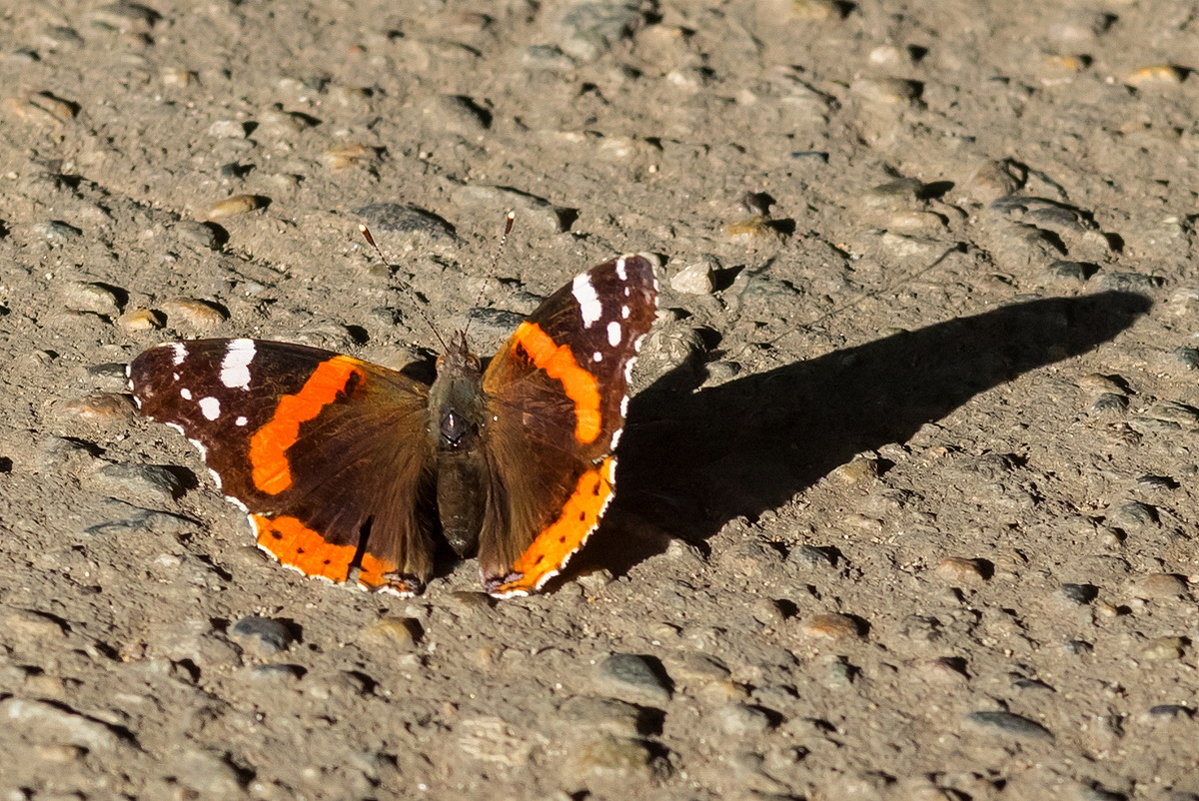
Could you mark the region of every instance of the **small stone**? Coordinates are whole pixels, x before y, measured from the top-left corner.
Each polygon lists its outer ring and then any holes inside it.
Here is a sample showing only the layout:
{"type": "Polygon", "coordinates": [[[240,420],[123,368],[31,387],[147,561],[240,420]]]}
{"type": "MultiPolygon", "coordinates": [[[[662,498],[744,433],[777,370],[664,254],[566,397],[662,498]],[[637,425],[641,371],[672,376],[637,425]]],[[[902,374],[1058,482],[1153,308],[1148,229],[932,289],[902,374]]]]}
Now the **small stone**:
{"type": "Polygon", "coordinates": [[[1125,412],[1129,405],[1129,398],[1123,394],[1103,393],[1096,398],[1090,407],[1092,412],[1099,414],[1121,414],[1125,412]]]}
{"type": "Polygon", "coordinates": [[[136,503],[140,501],[152,505],[169,504],[182,495],[185,488],[179,477],[172,471],[162,466],[133,463],[104,463],[92,472],[87,481],[91,488],[136,503]]]}
{"type": "Polygon", "coordinates": [[[711,294],[714,288],[713,279],[713,258],[707,257],[694,262],[684,267],[670,279],[671,288],[678,292],[689,294],[706,295],[711,294]]]}
{"type": "Polygon", "coordinates": [[[169,229],[179,242],[189,247],[204,250],[218,250],[221,245],[221,239],[218,227],[210,223],[183,220],[175,223],[169,229]]]}
{"type": "Polygon", "coordinates": [[[3,627],[8,634],[30,639],[43,640],[51,639],[55,640],[62,639],[68,629],[64,622],[49,614],[34,610],[18,609],[10,609],[3,616],[3,627]]]}
{"type": "Polygon", "coordinates": [[[803,628],[804,633],[811,637],[842,641],[857,639],[863,636],[863,627],[857,620],[847,615],[831,613],[814,616],[804,623],[803,628]]]}
{"type": "Polygon", "coordinates": [[[966,663],[964,659],[953,657],[940,657],[919,662],[916,666],[924,674],[935,680],[955,684],[961,684],[968,680],[969,676],[966,670],[966,663]]]}
{"type": "Polygon", "coordinates": [[[438,95],[431,105],[425,109],[425,113],[435,119],[438,130],[455,133],[464,136],[477,136],[490,127],[492,113],[466,95],[438,95]]]}
{"type": "Polygon", "coordinates": [[[797,563],[806,568],[828,569],[836,567],[840,557],[839,553],[834,549],[804,544],[792,549],[788,555],[788,561],[797,563]]]}
{"type": "Polygon", "coordinates": [[[266,204],[266,200],[256,195],[244,194],[236,194],[215,203],[209,206],[197,215],[201,221],[208,221],[215,222],[259,209],[266,204]]]}
{"type": "Polygon", "coordinates": [[[81,398],[72,399],[61,402],[57,407],[62,411],[86,420],[94,421],[125,420],[135,418],[135,407],[127,394],[101,391],[94,391],[81,398]]]}
{"type": "Polygon", "coordinates": [[[1171,353],[1178,364],[1180,364],[1189,370],[1194,370],[1199,369],[1199,349],[1185,346],[1181,346],[1174,349],[1171,353]]]}
{"type": "Polygon", "coordinates": [[[914,81],[896,78],[884,78],[880,79],[859,79],[852,82],[850,88],[852,92],[866,101],[882,105],[905,105],[912,104],[920,98],[923,88],[921,84],[914,81]]]}
{"type": "Polygon", "coordinates": [[[564,766],[566,774],[564,778],[587,785],[597,776],[625,781],[658,778],[668,770],[668,766],[661,762],[642,740],[600,734],[573,747],[564,766]]]}
{"type": "Polygon", "coordinates": [[[840,6],[832,0],[792,0],[790,5],[791,15],[794,19],[812,22],[841,19],[844,15],[840,6]]]}
{"type": "Polygon", "coordinates": [[[376,148],[358,143],[348,143],[332,147],[323,151],[320,157],[320,161],[327,169],[336,174],[352,168],[373,168],[379,160],[380,150],[376,148]]]}
{"type": "Polygon", "coordinates": [[[363,219],[370,228],[379,231],[409,234],[421,234],[435,240],[458,240],[454,226],[438,215],[417,207],[404,204],[381,202],[366,205],[353,209],[353,213],[363,219]]]}
{"type": "Polygon", "coordinates": [[[1199,409],[1186,404],[1170,401],[1154,403],[1145,413],[1145,415],[1156,420],[1176,422],[1183,426],[1192,427],[1199,426],[1199,409]]]}
{"type": "Polygon", "coordinates": [[[316,124],[313,119],[303,114],[288,112],[277,109],[269,109],[258,116],[259,127],[255,131],[256,135],[259,131],[274,137],[289,137],[302,132],[316,124]]]}
{"type": "Polygon", "coordinates": [[[1052,280],[1079,283],[1085,282],[1098,271],[1098,266],[1094,264],[1085,262],[1062,260],[1056,260],[1050,264],[1046,270],[1046,276],[1052,280]]]}
{"type": "Polygon", "coordinates": [[[121,298],[113,287],[94,282],[73,282],[63,286],[63,295],[64,303],[70,310],[94,313],[108,317],[114,317],[119,313],[121,298]]]}
{"type": "Polygon", "coordinates": [[[67,710],[46,701],[9,697],[0,701],[0,721],[7,721],[10,727],[14,727],[22,738],[28,740],[47,740],[74,745],[95,753],[110,753],[124,746],[124,739],[113,729],[101,722],[67,710]]]}
{"type": "Polygon", "coordinates": [[[301,666],[286,664],[258,664],[250,667],[247,672],[249,677],[255,681],[283,684],[290,684],[302,678],[305,672],[301,666]]]}
{"type": "Polygon", "coordinates": [[[1127,529],[1137,529],[1155,525],[1159,522],[1156,510],[1150,505],[1137,501],[1131,501],[1123,504],[1117,509],[1109,513],[1106,522],[1112,525],[1127,529]]]}
{"type": "Polygon", "coordinates": [[[1097,373],[1093,373],[1081,377],[1077,382],[1079,387],[1089,392],[1096,393],[1126,394],[1128,390],[1127,384],[1118,376],[1108,376],[1097,373]]]}
{"type": "Polygon", "coordinates": [[[781,232],[772,222],[769,218],[760,215],[733,222],[726,226],[726,233],[728,237],[738,240],[770,239],[777,240],[781,238],[781,232]]]}
{"type": "Polygon", "coordinates": [[[832,475],[847,486],[851,486],[875,479],[881,474],[880,460],[871,456],[857,456],[849,462],[839,466],[832,471],[832,475]]]}
{"type": "Polygon", "coordinates": [[[582,2],[569,5],[557,24],[560,35],[556,43],[563,52],[582,61],[593,61],[610,50],[618,42],[631,38],[645,21],[636,4],[613,2],[582,2]]]}
{"type": "Polygon", "coordinates": [[[368,646],[384,648],[392,651],[399,650],[411,650],[416,648],[423,633],[420,623],[416,618],[387,616],[365,627],[360,631],[358,639],[368,646]]]}
{"type": "Polygon", "coordinates": [[[1123,292],[1129,292],[1152,295],[1165,284],[1165,279],[1159,276],[1134,273],[1111,273],[1105,272],[1096,279],[1096,283],[1100,289],[1123,292]]]}
{"type": "Polygon", "coordinates": [[[1149,661],[1167,661],[1180,659],[1184,654],[1186,646],[1186,641],[1183,637],[1169,636],[1163,636],[1150,639],[1138,650],[1140,658],[1149,661]]]}
{"type": "Polygon", "coordinates": [[[695,651],[682,651],[670,660],[671,668],[671,675],[677,675],[683,682],[717,682],[727,680],[731,675],[731,671],[723,661],[714,656],[695,651]]]}
{"type": "Polygon", "coordinates": [[[1087,605],[1094,601],[1098,596],[1098,588],[1093,585],[1088,584],[1068,583],[1063,583],[1060,588],[1063,596],[1069,601],[1079,605],[1087,605]]]}
{"type": "Polygon", "coordinates": [[[1160,720],[1190,720],[1194,715],[1194,710],[1182,705],[1170,704],[1164,704],[1151,707],[1147,710],[1147,717],[1154,718],[1160,720]]]}
{"type": "Polygon", "coordinates": [[[763,733],[774,727],[774,722],[769,714],[757,707],[739,703],[733,703],[725,706],[716,711],[715,718],[725,733],[734,736],[743,736],[763,733]]]}
{"type": "Polygon", "coordinates": [[[157,329],[162,327],[163,323],[162,315],[154,310],[142,308],[134,308],[126,311],[118,317],[117,324],[127,333],[139,333],[157,329]]]}
{"type": "Polygon", "coordinates": [[[227,313],[212,302],[191,298],[176,298],[162,303],[160,309],[167,317],[167,321],[173,326],[181,325],[194,330],[203,331],[215,328],[222,324],[228,317],[227,313]]]}
{"type": "Polygon", "coordinates": [[[259,656],[269,656],[288,649],[297,639],[294,631],[295,625],[281,620],[258,616],[247,616],[237,621],[229,632],[230,639],[259,656]]]}
{"type": "Polygon", "coordinates": [[[670,700],[673,692],[673,683],[658,659],[651,656],[621,653],[608,655],[598,666],[597,677],[601,684],[616,692],[625,692],[643,696],[657,703],[664,703],[670,700]]]}
{"type": "Polygon", "coordinates": [[[49,92],[42,91],[32,93],[19,97],[10,97],[5,102],[9,111],[19,118],[32,123],[45,126],[59,126],[71,121],[78,113],[81,107],[76,103],[58,97],[49,92]]]}
{"type": "Polygon", "coordinates": [[[615,699],[585,696],[577,696],[566,700],[559,708],[558,712],[560,720],[572,728],[599,731],[621,737],[636,737],[644,733],[650,728],[650,717],[645,710],[633,704],[615,699]]]}
{"type": "Polygon", "coordinates": [[[195,792],[211,798],[233,798],[242,796],[240,774],[224,756],[207,751],[192,748],[172,757],[170,761],[171,771],[179,783],[195,792]]]}
{"type": "Polygon", "coordinates": [[[1137,69],[1127,75],[1124,81],[1127,85],[1138,87],[1145,87],[1155,85],[1176,85],[1181,83],[1185,77],[1183,71],[1172,65],[1154,65],[1137,69]]]}
{"type": "Polygon", "coordinates": [[[241,121],[225,119],[227,120],[217,120],[210,124],[207,130],[208,135],[214,138],[223,139],[244,139],[248,134],[248,129],[245,123],[241,121]]]}
{"type": "Polygon", "coordinates": [[[1050,731],[1040,724],[1030,719],[1013,713],[1002,711],[976,711],[967,715],[967,721],[986,731],[1008,734],[1020,739],[1035,740],[1051,740],[1055,737],[1050,731]]]}
{"type": "Polygon", "coordinates": [[[936,574],[942,579],[952,584],[981,582],[987,580],[993,572],[993,568],[986,560],[955,557],[949,557],[939,562],[935,569],[936,574]]]}
{"type": "Polygon", "coordinates": [[[1176,575],[1164,573],[1153,573],[1137,577],[1133,582],[1132,589],[1139,597],[1154,599],[1177,597],[1186,593],[1188,588],[1186,582],[1176,575]]]}
{"type": "Polygon", "coordinates": [[[179,67],[165,67],[159,70],[159,80],[165,86],[175,88],[184,88],[190,85],[196,79],[196,74],[192,71],[179,67]]]}

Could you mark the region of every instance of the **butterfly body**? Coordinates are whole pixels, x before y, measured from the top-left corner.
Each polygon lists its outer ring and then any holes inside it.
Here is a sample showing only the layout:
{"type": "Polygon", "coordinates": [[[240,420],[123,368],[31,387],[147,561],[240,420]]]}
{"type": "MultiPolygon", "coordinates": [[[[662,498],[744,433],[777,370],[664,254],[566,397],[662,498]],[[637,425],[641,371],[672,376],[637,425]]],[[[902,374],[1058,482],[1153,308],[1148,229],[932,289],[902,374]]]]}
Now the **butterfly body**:
{"type": "Polygon", "coordinates": [[[421,592],[432,573],[438,535],[462,558],[477,553],[485,589],[497,597],[528,594],[556,575],[597,526],[614,492],[616,448],[623,427],[630,369],[656,315],[656,258],[640,254],[619,257],[586,271],[544,301],[519,327],[487,365],[470,351],[464,335],[452,336],[438,362],[435,380],[429,386],[398,372],[344,355],[293,344],[244,339],[166,343],[140,354],[129,366],[131,389],[143,414],[180,430],[198,447],[227,497],[246,511],[260,547],[299,572],[339,582],[354,580],[364,589],[410,595],[421,592]]]}

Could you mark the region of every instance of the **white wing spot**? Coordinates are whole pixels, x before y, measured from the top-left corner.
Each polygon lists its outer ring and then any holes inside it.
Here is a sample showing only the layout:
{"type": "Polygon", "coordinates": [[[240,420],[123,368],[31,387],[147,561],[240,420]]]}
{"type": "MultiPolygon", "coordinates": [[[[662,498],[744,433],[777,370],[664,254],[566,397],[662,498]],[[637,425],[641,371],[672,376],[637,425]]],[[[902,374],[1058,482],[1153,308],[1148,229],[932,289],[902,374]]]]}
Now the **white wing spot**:
{"type": "Polygon", "coordinates": [[[218,399],[214,397],[205,397],[198,402],[201,412],[206,419],[212,421],[216,420],[220,415],[220,403],[218,399]]]}
{"type": "Polygon", "coordinates": [[[628,409],[629,401],[629,397],[626,393],[622,398],[620,406],[620,413],[622,418],[626,417],[628,409]]]}
{"type": "Polygon", "coordinates": [[[628,279],[626,268],[626,259],[622,256],[616,260],[615,270],[619,278],[623,281],[627,281],[628,279]]]}
{"type": "Polygon", "coordinates": [[[598,363],[603,360],[603,356],[601,352],[595,351],[592,356],[593,362],[598,363]]]}
{"type": "Polygon", "coordinates": [[[244,416],[238,416],[235,420],[235,426],[242,427],[248,424],[248,419],[244,416]]]}
{"type": "Polygon", "coordinates": [[[620,344],[622,336],[622,327],[620,323],[616,321],[612,321],[607,325],[608,340],[611,346],[615,347],[620,344]]]}
{"type": "Polygon", "coordinates": [[[632,311],[628,305],[622,305],[621,310],[621,315],[623,319],[628,319],[632,311]]]}
{"type": "Polygon", "coordinates": [[[227,387],[248,390],[250,382],[249,366],[256,353],[254,341],[247,339],[235,339],[230,342],[221,364],[220,380],[227,387]]]}
{"type": "Polygon", "coordinates": [[[612,437],[610,447],[611,450],[615,450],[617,447],[623,433],[623,428],[619,428],[614,431],[612,437]]]}
{"type": "Polygon", "coordinates": [[[180,396],[181,397],[186,400],[191,400],[193,396],[189,388],[181,388],[179,392],[180,396]]]}
{"type": "Polygon", "coordinates": [[[188,354],[186,347],[183,343],[175,342],[168,345],[173,353],[173,362],[174,366],[179,366],[184,362],[188,354]]]}
{"type": "Polygon", "coordinates": [[[585,328],[589,328],[601,317],[603,308],[602,304],[588,274],[584,273],[577,276],[572,283],[572,293],[580,308],[580,312],[585,328]]]}

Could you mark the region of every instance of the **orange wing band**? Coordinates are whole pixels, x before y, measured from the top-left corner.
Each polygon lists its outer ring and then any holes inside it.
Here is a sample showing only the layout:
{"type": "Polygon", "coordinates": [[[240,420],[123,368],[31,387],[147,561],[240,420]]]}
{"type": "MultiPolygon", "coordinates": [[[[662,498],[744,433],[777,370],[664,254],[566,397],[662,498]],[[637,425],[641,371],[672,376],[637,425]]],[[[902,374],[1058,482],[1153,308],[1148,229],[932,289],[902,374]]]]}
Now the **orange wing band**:
{"type": "Polygon", "coordinates": [[[531,592],[541,587],[548,579],[557,574],[575,552],[580,548],[597,525],[614,491],[615,457],[607,457],[596,467],[580,476],[573,494],[568,498],[558,519],[539,534],[512,567],[512,572],[522,574],[519,578],[496,587],[490,594],[498,596],[531,592]]]}
{"type": "Polygon", "coordinates": [[[297,393],[283,396],[271,420],[256,431],[251,439],[249,450],[253,482],[256,488],[269,495],[279,494],[292,486],[293,480],[286,452],[297,441],[301,424],[316,418],[324,407],[332,403],[340,393],[345,392],[354,375],[359,382],[366,377],[357,360],[343,356],[337,356],[320,364],[297,393]]]}
{"type": "MultiPolygon", "coordinates": [[[[306,526],[297,518],[290,516],[280,516],[273,519],[254,514],[250,517],[257,531],[257,544],[284,564],[292,567],[309,576],[316,576],[335,582],[345,582],[356,551],[355,546],[330,544],[316,531],[306,526]]],[[[369,589],[393,584],[385,575],[396,571],[397,565],[364,553],[358,576],[358,583],[369,589]]]]}
{"type": "Polygon", "coordinates": [[[561,382],[565,392],[573,403],[576,417],[575,438],[580,444],[589,444],[597,439],[601,432],[600,395],[596,379],[578,364],[570,347],[566,345],[557,345],[553,340],[539,325],[525,321],[514,332],[514,339],[527,353],[535,366],[543,370],[552,378],[561,382]]]}

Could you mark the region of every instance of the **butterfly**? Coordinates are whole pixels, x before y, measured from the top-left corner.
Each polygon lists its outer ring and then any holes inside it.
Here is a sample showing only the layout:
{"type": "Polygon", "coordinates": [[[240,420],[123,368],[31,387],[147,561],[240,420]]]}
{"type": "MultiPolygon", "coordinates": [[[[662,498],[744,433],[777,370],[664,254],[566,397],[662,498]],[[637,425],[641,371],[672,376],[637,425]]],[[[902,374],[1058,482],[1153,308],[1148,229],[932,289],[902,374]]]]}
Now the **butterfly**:
{"type": "Polygon", "coordinates": [[[462,558],[477,555],[485,591],[498,598],[536,592],[558,573],[597,527],[614,494],[617,449],[627,411],[630,375],[641,345],[657,317],[657,257],[631,253],[592,267],[551,295],[523,321],[488,363],[472,353],[462,331],[448,338],[431,385],[377,364],[303,345],[239,338],[170,342],[145,350],[130,363],[127,371],[134,400],[143,415],[177,429],[197,447],[227,498],[246,512],[259,546],[287,567],[334,582],[354,581],[365,590],[409,596],[421,593],[432,575],[440,537],[462,558]]]}

